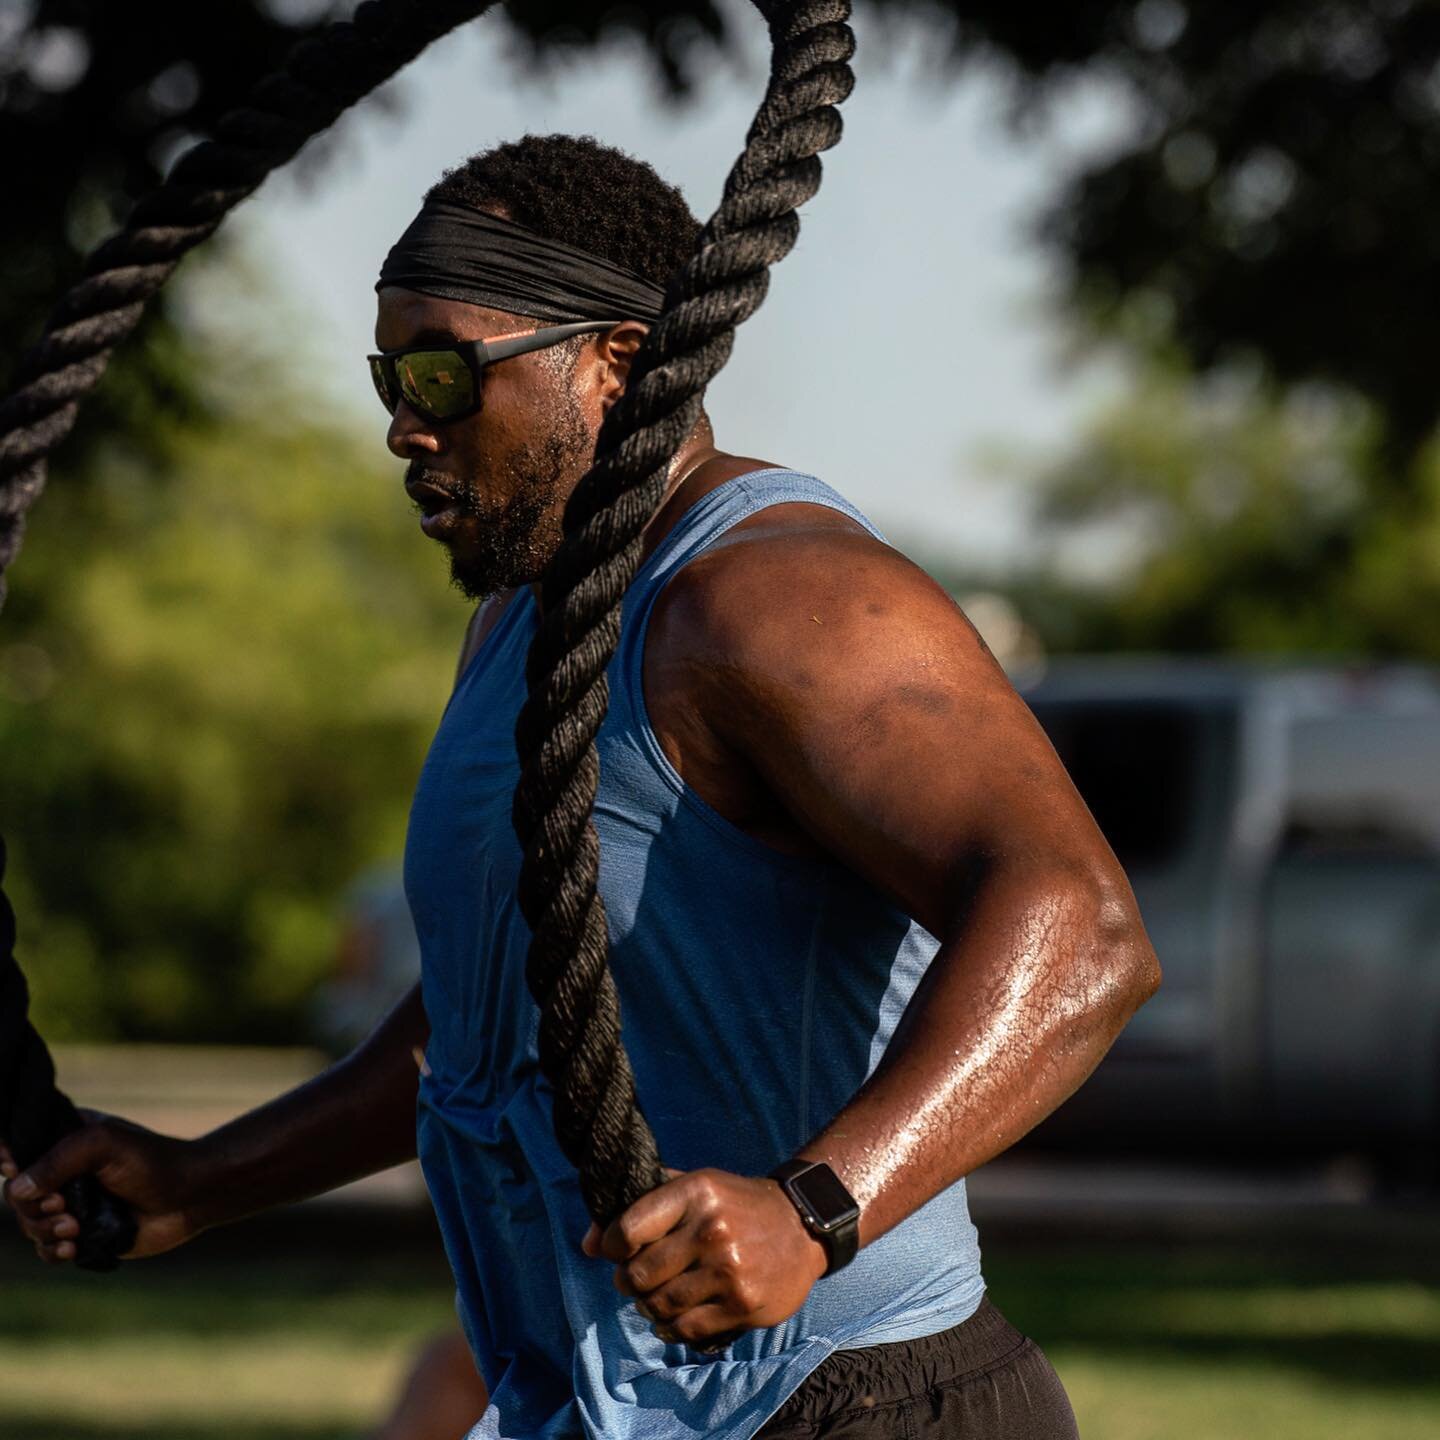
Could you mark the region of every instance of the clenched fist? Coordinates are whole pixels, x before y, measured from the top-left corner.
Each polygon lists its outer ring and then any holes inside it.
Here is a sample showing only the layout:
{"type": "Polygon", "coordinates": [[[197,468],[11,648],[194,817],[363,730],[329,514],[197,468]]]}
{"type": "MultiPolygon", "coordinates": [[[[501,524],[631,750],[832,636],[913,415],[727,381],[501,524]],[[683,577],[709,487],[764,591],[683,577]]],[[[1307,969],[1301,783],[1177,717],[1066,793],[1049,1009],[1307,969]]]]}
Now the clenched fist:
{"type": "Polygon", "coordinates": [[[125,1258],[138,1258],[166,1251],[191,1238],[202,1228],[190,1212],[192,1142],[166,1137],[123,1120],[86,1112],[87,1125],[64,1139],[21,1174],[8,1149],[0,1143],[0,1175],[5,1176],[4,1196],[41,1259],[53,1264],[75,1260],[78,1222],[66,1209],[60,1187],[81,1174],[94,1173],[104,1188],[131,1208],[138,1226],[136,1244],[125,1258]]]}
{"type": "Polygon", "coordinates": [[[616,1261],[615,1286],[634,1298],[660,1338],[702,1349],[718,1349],[747,1330],[776,1325],[796,1312],[827,1267],[826,1249],[809,1233],[777,1181],[745,1177],[714,1169],[680,1173],[640,1199],[602,1232],[593,1224],[582,1245],[585,1254],[616,1261]]]}

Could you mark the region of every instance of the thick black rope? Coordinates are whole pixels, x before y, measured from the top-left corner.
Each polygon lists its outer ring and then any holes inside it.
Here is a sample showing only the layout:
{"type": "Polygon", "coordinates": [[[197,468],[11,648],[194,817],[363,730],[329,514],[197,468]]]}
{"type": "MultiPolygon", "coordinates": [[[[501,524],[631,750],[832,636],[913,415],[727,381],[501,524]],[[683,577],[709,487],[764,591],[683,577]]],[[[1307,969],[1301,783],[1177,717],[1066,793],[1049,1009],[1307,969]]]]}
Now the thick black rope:
{"type": "MultiPolygon", "coordinates": [[[[79,1128],[83,1121],[70,1100],[58,1089],[49,1052],[28,1020],[28,991],[24,977],[14,960],[15,920],[11,905],[0,886],[0,1095],[13,1095],[15,1101],[5,1119],[2,1133],[17,1161],[24,1167],[45,1153],[57,1139],[79,1128]]],[[[62,1187],[68,1210],[78,1220],[77,1262],[91,1269],[108,1270],[134,1242],[134,1219],[101,1188],[93,1176],[84,1176],[62,1187]]],[[[6,852],[0,838],[0,881],[4,875],[6,852]]]]}
{"type": "Polygon", "coordinates": [[[759,3],[770,24],[773,49],[771,81],[718,209],[703,231],[698,251],[669,285],[664,312],[634,360],[624,396],[608,413],[598,439],[596,461],[566,506],[563,543],[542,582],[542,619],[526,663],[529,697],[516,726],[522,774],[515,796],[514,825],[524,850],[518,900],[533,930],[526,978],[541,1011],[540,1064],[553,1088],[556,1137],[579,1173],[588,1209],[605,1224],[663,1179],[655,1140],[637,1105],[631,1068],[622,1043],[618,1000],[609,967],[605,910],[597,888],[599,848],[591,817],[599,773],[595,741],[608,704],[606,669],[619,640],[622,598],[638,567],[643,529],[661,502],[672,458],[699,418],[703,391],[729,357],[736,327],[759,307],[768,289],[768,267],[787,255],[799,234],[796,208],[819,190],[820,154],[841,137],[837,105],[853,88],[848,0],[803,0],[799,3],[759,3]]]}
{"type": "MultiPolygon", "coordinates": [[[[26,513],[45,487],[47,458],[74,425],[79,404],[101,378],[113,348],[135,328],[149,299],[159,290],[184,255],[215,231],[226,214],[318,133],[441,36],[488,8],[494,0],[368,0],[349,21],[332,25],[296,46],[280,71],[260,81],[245,105],[222,118],[212,139],[184,154],[162,187],[136,207],[124,229],[98,247],[87,260],[84,278],[66,293],[50,316],[41,339],[19,361],[15,391],[0,404],[0,606],[5,598],[5,572],[21,546],[26,513]]],[[[74,1107],[57,1088],[50,1053],[28,1018],[28,989],[14,956],[15,924],[12,909],[0,889],[0,1131],[21,1166],[30,1164],[83,1122],[74,1107]]],[[[134,1242],[134,1219],[89,1176],[67,1189],[67,1204],[80,1223],[76,1262],[88,1269],[111,1269],[134,1242]]]]}
{"type": "MultiPolygon", "coordinates": [[[[838,104],[852,88],[847,0],[757,1],[770,24],[774,53],[770,86],[696,256],[671,285],[665,311],[636,358],[628,391],[602,426],[594,465],[567,507],[564,542],[544,581],[542,624],[527,667],[531,696],[516,730],[523,768],[514,817],[525,853],[519,901],[534,930],[527,975],[541,1010],[541,1064],[556,1090],[556,1133],[579,1172],[590,1213],[608,1220],[661,1178],[654,1140],[638,1110],[609,969],[604,914],[596,889],[598,847],[589,817],[599,771],[593,742],[606,708],[605,668],[618,640],[620,600],[637,566],[641,532],[663,493],[669,462],[698,418],[703,390],[728,358],[735,327],[764,300],[769,266],[789,252],[799,229],[795,211],[820,185],[818,153],[839,140],[838,104]]],[[[40,341],[21,361],[18,390],[0,406],[0,604],[6,569],[20,547],[25,514],[44,486],[46,457],[72,428],[79,403],[100,378],[113,347],[129,333],[182,256],[216,229],[226,213],[312,137],[445,32],[486,9],[491,0],[367,0],[354,17],[299,45],[282,72],[260,83],[247,106],[220,121],[215,139],[185,155],[160,191],[136,208],[127,228],[91,255],[85,279],[63,298],[40,341]]],[[[28,992],[14,959],[14,916],[0,891],[0,1128],[23,1166],[78,1126],[80,1117],[55,1087],[51,1057],[28,1019],[28,992]]],[[[134,1240],[131,1218],[91,1180],[68,1201],[81,1222],[80,1264],[108,1269],[134,1240]]]]}

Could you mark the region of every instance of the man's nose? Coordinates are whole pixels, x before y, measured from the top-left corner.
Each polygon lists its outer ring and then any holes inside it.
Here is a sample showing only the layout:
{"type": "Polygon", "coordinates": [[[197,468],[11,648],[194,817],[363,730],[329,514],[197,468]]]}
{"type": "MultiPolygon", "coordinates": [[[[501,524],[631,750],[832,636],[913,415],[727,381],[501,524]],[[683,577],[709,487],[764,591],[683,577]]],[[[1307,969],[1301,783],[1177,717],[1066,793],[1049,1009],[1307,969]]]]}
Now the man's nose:
{"type": "Polygon", "coordinates": [[[402,398],[395,408],[387,434],[387,445],[393,454],[402,459],[409,459],[418,454],[438,454],[442,448],[438,434],[425,418],[417,414],[402,398]]]}

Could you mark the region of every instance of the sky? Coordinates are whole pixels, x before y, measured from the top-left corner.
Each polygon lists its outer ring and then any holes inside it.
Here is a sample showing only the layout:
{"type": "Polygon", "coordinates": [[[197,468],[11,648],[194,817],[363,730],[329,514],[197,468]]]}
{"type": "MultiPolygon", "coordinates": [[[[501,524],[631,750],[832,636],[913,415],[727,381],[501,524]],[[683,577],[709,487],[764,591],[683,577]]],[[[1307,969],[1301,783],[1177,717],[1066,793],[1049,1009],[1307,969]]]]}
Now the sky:
{"type": "MultiPolygon", "coordinates": [[[[901,547],[924,557],[952,556],[982,568],[1035,554],[1033,531],[1019,482],[995,463],[996,450],[1039,457],[1063,447],[1105,390],[1098,372],[1061,373],[1059,336],[1047,296],[1054,272],[1026,231],[1037,206],[1076,158],[1114,138],[1125,122],[1120,100],[1097,86],[1075,87],[1054,104],[1044,130],[1021,141],[1003,123],[1004,84],[994,72],[935,73],[933,35],[915,28],[877,36],[860,24],[856,91],[843,107],[845,139],[825,157],[822,191],[802,211],[800,243],[774,271],[764,307],[741,328],[731,361],[711,389],[708,404],[720,446],[813,472],[854,501],[901,547]]],[[[516,61],[503,25],[482,19],[449,36],[340,123],[316,163],[302,163],[271,179],[237,216],[234,229],[270,288],[337,364],[328,369],[335,401],[382,444],[386,417],[373,396],[363,356],[373,348],[374,281],[380,262],[443,170],[479,150],[527,132],[590,133],[654,164],[704,219],[715,205],[764,87],[768,55],[758,18],[742,6],[736,13],[743,53],[715,61],[690,101],[667,104],[639,47],[621,42],[539,77],[516,61]]],[[[264,324],[261,304],[241,321],[264,324]]]]}

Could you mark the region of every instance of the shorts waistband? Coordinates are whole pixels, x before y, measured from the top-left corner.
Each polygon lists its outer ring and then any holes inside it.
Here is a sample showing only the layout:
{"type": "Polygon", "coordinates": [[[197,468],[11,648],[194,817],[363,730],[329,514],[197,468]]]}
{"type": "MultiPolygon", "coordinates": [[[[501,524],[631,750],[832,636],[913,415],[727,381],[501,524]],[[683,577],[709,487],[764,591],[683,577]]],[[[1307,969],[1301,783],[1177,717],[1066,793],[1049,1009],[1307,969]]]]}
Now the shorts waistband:
{"type": "Polygon", "coordinates": [[[1009,1322],[986,1296],[974,1314],[959,1325],[930,1336],[832,1353],[768,1421],[762,1432],[766,1435],[792,1427],[804,1427],[851,1409],[869,1408],[902,1402],[914,1396],[984,1372],[1007,1361],[1031,1342],[1009,1322]]]}

